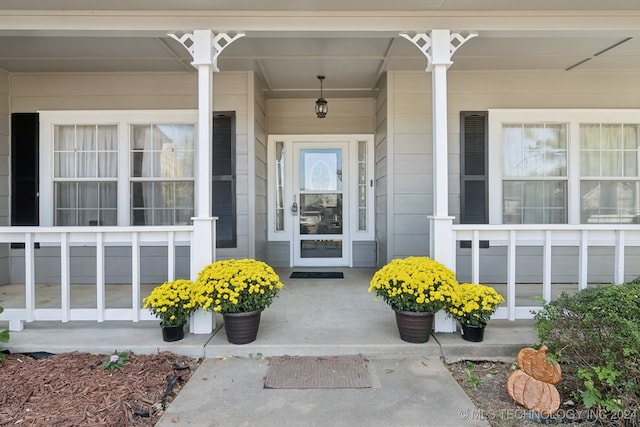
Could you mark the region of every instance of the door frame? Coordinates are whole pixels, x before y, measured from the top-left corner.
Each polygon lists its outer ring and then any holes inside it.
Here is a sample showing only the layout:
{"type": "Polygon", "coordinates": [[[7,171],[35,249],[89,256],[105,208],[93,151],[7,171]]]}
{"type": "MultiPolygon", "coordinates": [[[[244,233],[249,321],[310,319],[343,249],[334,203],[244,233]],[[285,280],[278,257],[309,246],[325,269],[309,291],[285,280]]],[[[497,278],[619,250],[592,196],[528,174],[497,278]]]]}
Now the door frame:
{"type": "Polygon", "coordinates": [[[352,249],[353,241],[370,241],[375,239],[374,222],[374,137],[370,134],[327,134],[323,135],[269,135],[267,146],[267,236],[269,241],[289,242],[289,267],[299,266],[348,267],[353,266],[352,249]],[[295,242],[294,229],[296,222],[291,210],[294,200],[293,184],[294,143],[340,144],[346,142],[347,152],[342,154],[348,163],[342,167],[348,169],[347,188],[343,189],[347,202],[343,207],[347,229],[343,229],[344,247],[342,262],[332,262],[333,258],[323,258],[321,263],[296,263],[294,259],[294,246],[295,242]],[[363,185],[358,176],[359,166],[358,148],[361,142],[366,148],[366,160],[362,163],[366,164],[366,191],[366,222],[358,221],[358,187],[363,185]],[[283,150],[282,173],[279,180],[276,175],[276,149],[279,145],[283,150]],[[276,200],[276,187],[281,180],[283,198],[276,200]],[[278,221],[281,229],[275,229],[278,221]]]}

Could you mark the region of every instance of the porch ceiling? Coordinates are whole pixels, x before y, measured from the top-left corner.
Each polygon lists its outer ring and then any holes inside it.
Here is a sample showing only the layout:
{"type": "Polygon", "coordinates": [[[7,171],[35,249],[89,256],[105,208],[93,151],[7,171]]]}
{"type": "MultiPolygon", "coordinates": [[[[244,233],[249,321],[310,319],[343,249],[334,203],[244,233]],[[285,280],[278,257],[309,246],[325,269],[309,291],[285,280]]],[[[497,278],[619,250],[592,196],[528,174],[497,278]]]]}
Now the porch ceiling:
{"type": "Polygon", "coordinates": [[[248,35],[226,48],[218,62],[222,71],[253,70],[264,79],[271,98],[316,97],[319,87],[316,75],[325,74],[324,90],[326,97],[371,97],[380,74],[388,70],[425,70],[426,60],[415,46],[398,36],[399,32],[443,28],[477,32],[479,36],[469,41],[455,53],[451,71],[492,70],[604,70],[640,71],[640,3],[636,0],[498,0],[358,0],[292,1],[288,0],[215,1],[205,0],[83,0],[48,0],[47,11],[41,10],[42,0],[4,0],[0,5],[0,68],[11,73],[66,72],[194,72],[188,53],[165,33],[170,31],[183,32],[198,28],[241,30],[248,35]]]}

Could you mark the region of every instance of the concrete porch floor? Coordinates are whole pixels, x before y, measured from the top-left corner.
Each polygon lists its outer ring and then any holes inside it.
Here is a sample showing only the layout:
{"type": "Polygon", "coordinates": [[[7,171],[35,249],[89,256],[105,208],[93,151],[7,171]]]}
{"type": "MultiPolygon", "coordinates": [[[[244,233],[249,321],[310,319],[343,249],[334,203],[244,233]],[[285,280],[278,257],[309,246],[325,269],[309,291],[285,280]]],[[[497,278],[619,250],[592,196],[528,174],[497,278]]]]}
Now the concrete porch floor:
{"type": "MultiPolygon", "coordinates": [[[[376,269],[367,268],[323,269],[329,271],[344,271],[344,279],[289,279],[291,271],[315,271],[319,268],[276,269],[285,286],[272,305],[263,312],[258,336],[255,342],[243,345],[228,344],[222,325],[222,316],[215,315],[216,329],[212,335],[186,334],[185,339],[170,344],[163,341],[157,321],[134,322],[39,322],[27,323],[23,331],[11,333],[10,341],[2,346],[13,353],[44,351],[55,353],[71,351],[98,353],[110,353],[116,350],[131,350],[136,353],[143,354],[166,351],[198,357],[246,357],[288,355],[310,355],[321,356],[351,354],[361,354],[371,357],[442,357],[447,364],[460,360],[496,360],[513,361],[519,349],[537,342],[533,321],[490,321],[482,343],[465,342],[458,333],[435,333],[426,344],[413,344],[402,341],[399,336],[393,311],[381,300],[376,301],[373,294],[367,292],[369,281],[376,269]]],[[[20,291],[18,285],[0,286],[0,306],[17,307],[20,291]]],[[[37,306],[56,304],[51,292],[36,290],[37,306]]],[[[123,295],[130,295],[129,286],[115,285],[123,290],[123,295]]],[[[9,323],[0,321],[0,328],[7,328],[9,323]]],[[[114,292],[113,300],[116,305],[119,299],[114,292]]],[[[148,292],[143,289],[141,295],[146,296],[148,292]]]]}

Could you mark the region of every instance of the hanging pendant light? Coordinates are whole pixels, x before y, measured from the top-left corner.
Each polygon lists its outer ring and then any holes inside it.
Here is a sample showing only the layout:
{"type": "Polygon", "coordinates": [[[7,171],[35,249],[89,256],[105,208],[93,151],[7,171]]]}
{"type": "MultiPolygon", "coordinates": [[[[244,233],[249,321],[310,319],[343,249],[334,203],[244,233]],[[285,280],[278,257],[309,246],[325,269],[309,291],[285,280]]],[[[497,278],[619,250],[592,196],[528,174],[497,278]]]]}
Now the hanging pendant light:
{"type": "Polygon", "coordinates": [[[322,83],[325,77],[324,75],[318,75],[317,77],[320,82],[320,96],[317,100],[315,104],[315,111],[318,118],[325,118],[328,111],[328,105],[327,101],[323,97],[322,91],[323,87],[322,83]]]}

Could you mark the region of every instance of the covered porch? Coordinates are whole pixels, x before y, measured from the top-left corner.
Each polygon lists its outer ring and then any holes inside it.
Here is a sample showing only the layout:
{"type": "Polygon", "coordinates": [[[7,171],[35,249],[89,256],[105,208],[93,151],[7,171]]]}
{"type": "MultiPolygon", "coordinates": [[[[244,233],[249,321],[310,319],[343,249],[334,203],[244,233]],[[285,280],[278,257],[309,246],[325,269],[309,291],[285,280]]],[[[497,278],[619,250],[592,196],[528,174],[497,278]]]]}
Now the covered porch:
{"type": "MultiPolygon", "coordinates": [[[[171,343],[163,342],[161,332],[157,321],[125,322],[119,321],[62,323],[47,321],[30,324],[21,332],[13,333],[5,347],[14,353],[43,351],[54,352],[80,351],[94,353],[110,353],[116,350],[129,349],[136,353],[145,354],[166,351],[198,357],[253,357],[285,355],[322,355],[363,354],[370,357],[423,356],[444,357],[447,363],[465,359],[499,360],[512,361],[519,349],[537,342],[532,320],[509,321],[505,320],[490,321],[483,343],[464,342],[459,334],[435,333],[426,344],[413,344],[402,341],[399,336],[393,312],[383,301],[374,301],[374,295],[367,292],[369,281],[375,270],[367,268],[330,269],[344,272],[344,279],[290,279],[290,272],[298,269],[281,268],[276,270],[285,285],[279,296],[270,307],[263,312],[258,336],[255,342],[243,345],[228,344],[220,316],[215,332],[206,335],[186,334],[183,340],[171,343]]],[[[13,298],[12,288],[16,290],[15,285],[0,288],[0,304],[8,306],[13,298]]],[[[7,323],[0,321],[0,329],[7,323]]]]}
{"type": "MultiPolygon", "coordinates": [[[[215,258],[215,248],[201,251],[193,236],[202,224],[197,221],[194,226],[174,227],[80,227],[73,228],[47,227],[0,227],[0,243],[20,242],[24,244],[22,265],[14,264],[13,269],[21,270],[24,280],[0,287],[0,304],[5,310],[0,316],[0,328],[4,322],[10,330],[21,331],[16,337],[26,337],[38,330],[58,327],[60,331],[87,328],[88,343],[95,328],[119,334],[131,327],[133,344],[138,334],[150,325],[156,327],[156,320],[148,310],[142,308],[142,300],[156,285],[165,281],[188,277],[195,280],[202,266],[215,258]],[[150,282],[141,277],[142,250],[149,247],[165,251],[155,259],[161,267],[156,281],[150,282]],[[54,251],[55,263],[37,262],[36,242],[54,251]],[[84,282],[74,281],[72,271],[88,265],[91,272],[84,282]],[[117,270],[104,254],[110,249],[118,251],[117,270]],[[181,259],[176,254],[179,247],[191,248],[190,254],[181,259]],[[70,254],[74,248],[86,254],[75,261],[70,254]],[[190,265],[190,270],[178,271],[179,263],[190,265]],[[118,271],[117,281],[108,272],[118,271]],[[54,272],[42,270],[43,265],[54,272]]],[[[563,292],[572,292],[602,283],[623,283],[640,275],[636,259],[640,246],[640,230],[632,225],[456,225],[450,226],[453,268],[459,281],[490,284],[506,299],[492,318],[496,321],[532,320],[532,312],[540,308],[539,296],[549,302],[563,292]],[[602,271],[594,275],[595,266],[602,271]]],[[[376,268],[324,267],[276,268],[286,286],[282,295],[265,314],[267,347],[258,352],[266,354],[270,345],[351,345],[356,342],[383,348],[388,337],[396,337],[394,322],[386,324],[389,309],[380,302],[375,303],[366,288],[376,268]],[[290,279],[290,272],[302,270],[321,271],[344,271],[345,279],[290,279]],[[292,331],[283,334],[281,326],[291,324],[292,331]],[[273,336],[269,335],[270,323],[274,321],[273,336]]],[[[207,313],[198,312],[190,325],[191,339],[202,345],[221,321],[207,313]]],[[[455,332],[455,324],[441,315],[435,326],[436,332],[455,332]]],[[[205,222],[205,230],[211,232],[210,222],[205,222]]],[[[220,339],[220,332],[214,334],[214,341],[220,339]]],[[[153,337],[153,333],[142,332],[143,336],[153,337]]]]}

